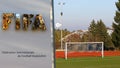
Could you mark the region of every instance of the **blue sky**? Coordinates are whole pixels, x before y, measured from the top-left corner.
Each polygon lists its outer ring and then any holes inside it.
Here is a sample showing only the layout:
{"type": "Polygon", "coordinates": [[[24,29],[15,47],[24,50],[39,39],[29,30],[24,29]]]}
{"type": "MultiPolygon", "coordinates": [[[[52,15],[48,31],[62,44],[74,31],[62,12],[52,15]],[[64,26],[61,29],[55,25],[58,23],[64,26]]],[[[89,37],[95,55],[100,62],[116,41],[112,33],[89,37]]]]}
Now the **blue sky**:
{"type": "Polygon", "coordinates": [[[67,28],[67,29],[72,31],[73,30],[77,30],[81,29],[84,30],[88,29],[90,22],[94,19],[96,21],[102,19],[105,24],[107,27],[111,27],[112,23],[113,22],[114,22],[115,11],[117,10],[115,4],[115,2],[119,1],[117,0],[54,0],[55,19],[55,23],[61,23],[62,25],[61,29],[62,28],[67,28]],[[60,2],[63,3],[65,2],[65,6],[64,4],[63,7],[57,4],[60,2]],[[64,13],[64,16],[63,14],[62,19],[60,15],[61,9],[64,13]]]}

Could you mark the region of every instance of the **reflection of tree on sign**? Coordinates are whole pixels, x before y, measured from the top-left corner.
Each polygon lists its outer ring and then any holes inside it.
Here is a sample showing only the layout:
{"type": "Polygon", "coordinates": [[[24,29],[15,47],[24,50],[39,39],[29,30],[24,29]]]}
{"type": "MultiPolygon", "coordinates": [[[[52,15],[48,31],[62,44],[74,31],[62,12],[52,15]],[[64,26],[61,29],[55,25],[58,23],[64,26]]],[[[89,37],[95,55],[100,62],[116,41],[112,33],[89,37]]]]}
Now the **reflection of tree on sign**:
{"type": "Polygon", "coordinates": [[[43,30],[46,30],[46,27],[43,19],[41,15],[39,15],[39,17],[40,23],[39,28],[43,30]]]}
{"type": "Polygon", "coordinates": [[[7,30],[9,27],[10,22],[11,24],[11,18],[13,17],[13,13],[3,13],[3,22],[2,20],[3,24],[2,22],[2,28],[3,30],[7,30]]]}
{"type": "Polygon", "coordinates": [[[23,17],[23,29],[26,30],[28,29],[29,22],[28,21],[28,14],[24,14],[23,17]]]}
{"type": "Polygon", "coordinates": [[[15,30],[19,30],[20,28],[20,20],[17,18],[15,22],[16,24],[15,28],[17,29],[15,30]]]}
{"type": "Polygon", "coordinates": [[[35,20],[33,26],[33,30],[37,30],[35,29],[39,28],[40,23],[39,19],[39,15],[36,15],[35,20]]]}
{"type": "Polygon", "coordinates": [[[24,14],[23,17],[23,28],[24,30],[28,30],[30,24],[32,23],[32,18],[35,16],[32,14],[24,14]]]}
{"type": "Polygon", "coordinates": [[[36,15],[34,24],[33,25],[33,30],[39,30],[37,29],[46,30],[46,27],[44,21],[42,17],[42,15],[38,15],[40,14],[36,15]]]}
{"type": "Polygon", "coordinates": [[[20,29],[20,14],[16,14],[15,17],[16,15],[15,25],[15,29],[18,30],[20,29]]]}

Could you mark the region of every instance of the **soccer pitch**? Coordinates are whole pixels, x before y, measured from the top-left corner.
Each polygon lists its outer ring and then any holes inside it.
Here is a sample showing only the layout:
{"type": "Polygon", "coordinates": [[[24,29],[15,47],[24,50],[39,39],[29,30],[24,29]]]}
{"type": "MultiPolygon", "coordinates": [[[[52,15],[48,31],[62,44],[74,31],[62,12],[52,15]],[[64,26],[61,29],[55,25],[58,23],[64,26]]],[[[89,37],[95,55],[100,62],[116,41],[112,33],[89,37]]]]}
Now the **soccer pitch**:
{"type": "Polygon", "coordinates": [[[103,57],[105,58],[97,57],[87,57],[73,58],[68,58],[68,60],[62,59],[58,58],[60,59],[56,59],[56,68],[120,68],[120,56],[116,56],[114,57],[103,57]]]}

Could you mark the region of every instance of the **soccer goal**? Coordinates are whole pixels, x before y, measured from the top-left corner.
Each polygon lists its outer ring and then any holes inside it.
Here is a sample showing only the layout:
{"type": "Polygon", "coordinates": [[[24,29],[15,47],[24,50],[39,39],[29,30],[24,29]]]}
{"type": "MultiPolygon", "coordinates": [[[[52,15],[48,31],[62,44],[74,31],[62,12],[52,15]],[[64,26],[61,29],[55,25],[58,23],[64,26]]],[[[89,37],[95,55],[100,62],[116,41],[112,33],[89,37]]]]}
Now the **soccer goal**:
{"type": "Polygon", "coordinates": [[[101,56],[103,59],[104,55],[104,43],[102,42],[66,42],[65,45],[65,59],[67,60],[68,57],[75,56],[84,56],[82,55],[91,56],[101,56]]]}

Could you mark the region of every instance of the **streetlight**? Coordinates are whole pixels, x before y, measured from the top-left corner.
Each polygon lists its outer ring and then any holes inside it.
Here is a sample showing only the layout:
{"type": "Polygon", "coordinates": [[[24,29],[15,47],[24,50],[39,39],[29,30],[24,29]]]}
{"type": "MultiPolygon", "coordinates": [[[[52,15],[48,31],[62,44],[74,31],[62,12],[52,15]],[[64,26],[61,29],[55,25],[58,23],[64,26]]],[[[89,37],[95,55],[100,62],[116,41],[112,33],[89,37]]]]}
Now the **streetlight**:
{"type": "MultiPolygon", "coordinates": [[[[65,2],[59,2],[58,5],[60,5],[61,9],[60,16],[62,17],[60,19],[62,20],[59,22],[63,23],[62,22],[63,10],[62,11],[64,4],[65,6],[65,2]]],[[[63,49],[62,42],[62,27],[61,28],[61,49],[63,49]]],[[[62,23],[61,25],[62,26],[62,23]]]]}
{"type": "Polygon", "coordinates": [[[57,28],[59,28],[63,25],[60,23],[56,23],[55,26],[57,28]]]}

